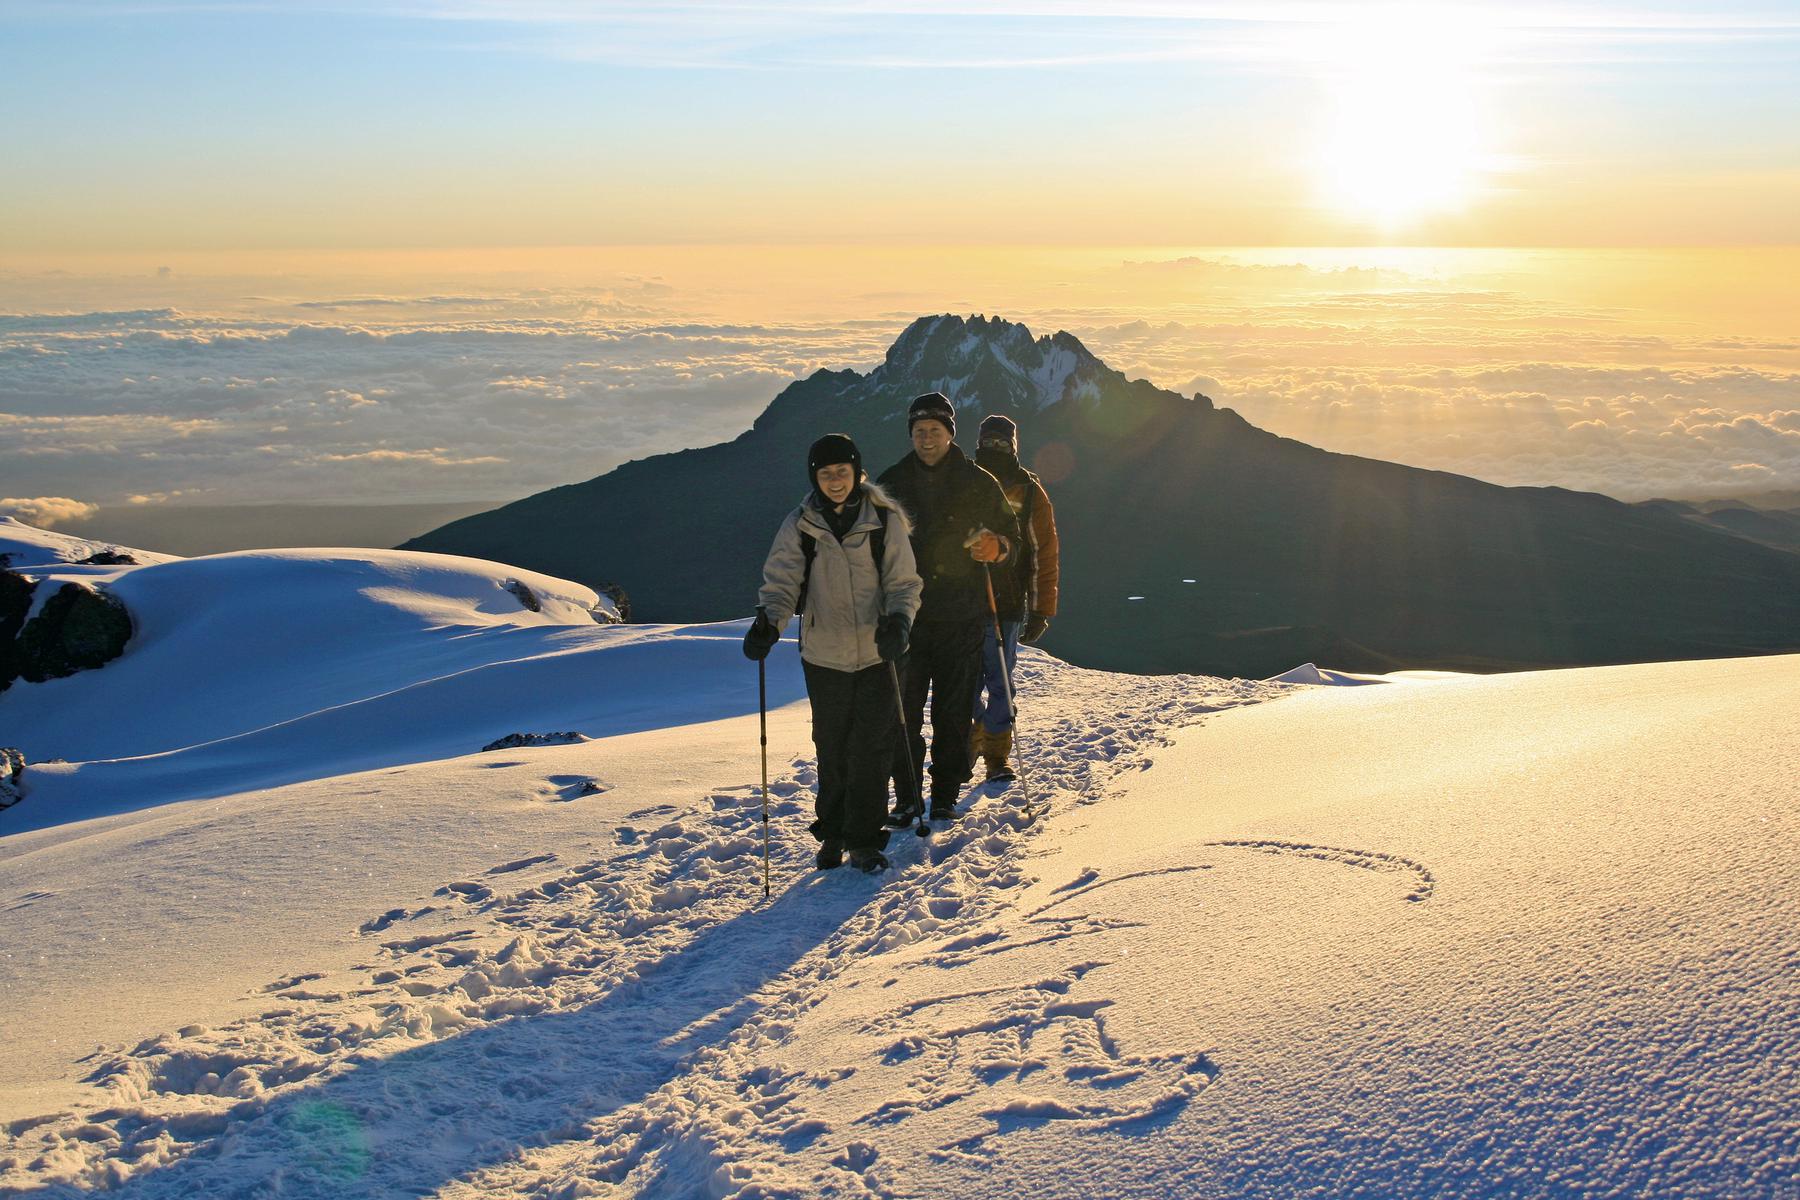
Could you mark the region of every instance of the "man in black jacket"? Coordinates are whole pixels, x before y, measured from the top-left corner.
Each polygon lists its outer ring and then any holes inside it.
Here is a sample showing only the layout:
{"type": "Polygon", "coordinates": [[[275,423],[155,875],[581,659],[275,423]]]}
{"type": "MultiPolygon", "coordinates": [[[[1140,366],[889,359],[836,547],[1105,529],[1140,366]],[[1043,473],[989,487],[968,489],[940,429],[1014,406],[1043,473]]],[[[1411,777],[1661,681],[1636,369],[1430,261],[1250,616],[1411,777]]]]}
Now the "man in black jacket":
{"type": "Polygon", "coordinates": [[[904,758],[895,763],[898,803],[890,824],[909,824],[923,806],[923,798],[906,790],[922,776],[926,748],[921,734],[927,693],[931,696],[933,734],[930,775],[931,816],[935,819],[953,818],[956,798],[972,774],[968,737],[985,624],[989,619],[986,566],[1007,562],[1020,543],[1015,517],[996,478],[973,463],[954,443],[955,409],[947,397],[934,391],[912,401],[908,415],[913,451],[880,476],[879,482],[913,518],[912,547],[924,589],[903,668],[902,689],[907,738],[899,753],[911,755],[913,771],[906,771],[904,758]]]}

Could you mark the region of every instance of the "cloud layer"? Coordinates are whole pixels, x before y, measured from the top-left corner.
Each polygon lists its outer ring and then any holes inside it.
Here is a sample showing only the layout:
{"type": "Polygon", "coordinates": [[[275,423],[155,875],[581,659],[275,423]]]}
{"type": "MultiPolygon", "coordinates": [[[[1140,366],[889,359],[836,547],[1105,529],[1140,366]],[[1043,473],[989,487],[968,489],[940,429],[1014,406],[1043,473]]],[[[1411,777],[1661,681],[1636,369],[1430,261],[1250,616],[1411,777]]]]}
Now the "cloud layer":
{"type": "Polygon", "coordinates": [[[1636,499],[1740,494],[1800,481],[1800,344],[1764,339],[1685,339],[1639,334],[1617,317],[1561,310],[1508,295],[1399,291],[1295,300],[1244,311],[1225,304],[1206,321],[1129,322],[1077,330],[1098,354],[1120,368],[1187,393],[1203,392],[1265,429],[1329,449],[1460,473],[1507,485],[1554,485],[1636,499]]]}
{"type": "MultiPolygon", "coordinates": [[[[596,286],[522,290],[460,286],[289,299],[251,298],[207,308],[144,307],[0,316],[0,478],[42,522],[78,520],[90,505],[500,501],[596,476],[629,459],[736,437],[788,382],[822,368],[870,368],[912,316],[944,308],[941,297],[871,278],[860,296],[822,299],[834,320],[790,315],[763,325],[720,320],[716,298],[654,279],[620,277],[596,286]]],[[[1067,327],[1114,367],[1184,393],[1202,391],[1261,426],[1323,447],[1521,485],[1559,485],[1631,498],[1702,497],[1800,486],[1800,342],[1648,319],[1641,314],[1550,299],[1545,293],[1419,275],[1393,266],[1326,267],[1190,258],[1111,263],[1068,279],[1064,306],[989,305],[1043,333],[1067,327]]],[[[1050,295],[1042,281],[1027,281],[1013,295],[1050,295]]]]}
{"type": "MultiPolygon", "coordinates": [[[[221,319],[164,311],[0,318],[0,469],[13,489],[75,492],[102,502],[415,501],[511,498],[601,473],[629,459],[729,438],[746,427],[785,384],[823,366],[874,363],[898,328],[752,328],[552,316],[516,308],[501,317],[447,324],[408,322],[385,326],[221,319]]],[[[366,298],[330,308],[367,308],[366,298]]]]}

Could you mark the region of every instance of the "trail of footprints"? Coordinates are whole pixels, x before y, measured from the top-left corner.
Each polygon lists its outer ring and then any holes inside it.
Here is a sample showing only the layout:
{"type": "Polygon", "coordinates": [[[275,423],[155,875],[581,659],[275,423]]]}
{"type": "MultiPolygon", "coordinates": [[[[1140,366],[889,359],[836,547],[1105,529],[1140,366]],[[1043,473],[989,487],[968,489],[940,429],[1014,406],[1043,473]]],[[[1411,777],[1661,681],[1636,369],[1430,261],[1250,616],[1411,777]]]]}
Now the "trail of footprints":
{"type": "MultiPolygon", "coordinates": [[[[620,852],[559,869],[558,855],[547,853],[498,864],[483,874],[491,883],[454,881],[437,890],[432,903],[389,910],[363,923],[357,932],[371,940],[372,958],[345,980],[305,971],[273,981],[252,993],[278,1004],[219,1028],[191,1026],[126,1047],[104,1047],[83,1059],[83,1081],[103,1086],[112,1103],[86,1114],[53,1114],[0,1126],[0,1190],[19,1180],[62,1180],[85,1187],[115,1183],[137,1170],[177,1161],[231,1124],[248,1120],[296,1085],[315,1084],[411,1047],[507,1017],[579,1007],[616,988],[641,961],[674,951],[686,936],[761,898],[750,858],[760,859],[760,844],[748,831],[761,820],[759,789],[746,786],[713,793],[704,809],[674,821],[667,805],[642,811],[614,831],[620,852]],[[430,915],[440,923],[475,918],[466,926],[395,936],[430,915]],[[533,868],[554,868],[535,880],[525,874],[533,868]]],[[[793,775],[772,787],[771,817],[793,821],[813,780],[809,764],[799,762],[793,775]]]]}
{"type": "MultiPolygon", "coordinates": [[[[881,1128],[956,1104],[977,1118],[937,1155],[982,1160],[1011,1132],[1053,1121],[1072,1131],[1100,1132],[1179,1111],[1219,1073],[1204,1051],[1142,1056],[1118,1045],[1105,1028],[1106,1001],[1072,996],[1094,960],[1006,994],[937,996],[873,1019],[866,1033],[881,1045],[877,1068],[900,1076],[891,1100],[837,1125],[810,1113],[804,1099],[858,1069],[810,1071],[773,1066],[796,1019],[828,992],[831,978],[856,958],[918,943],[932,947],[936,969],[1036,946],[1081,941],[1127,924],[1056,909],[1088,889],[1119,881],[1082,877],[1022,923],[1032,932],[1003,934],[988,923],[1029,880],[1022,864],[1031,823],[1016,789],[1003,799],[975,796],[968,814],[918,852],[923,860],[874,886],[848,917],[835,912],[817,947],[755,997],[756,1011],[719,1044],[705,1044],[638,1101],[441,1188],[441,1197],[590,1194],[638,1180],[680,1178],[685,1163],[720,1196],[771,1185],[755,1159],[720,1160],[712,1150],[748,1139],[770,1143],[773,1162],[828,1137],[842,1141],[825,1183],[843,1195],[894,1196],[893,1166],[875,1150],[881,1128]],[[757,1119],[749,1134],[740,1125],[743,1110],[757,1119]]],[[[640,809],[612,831],[613,847],[578,862],[547,852],[496,864],[475,878],[448,881],[422,904],[392,908],[360,924],[373,954],[347,981],[299,971],[258,991],[279,1006],[217,1029],[190,1026],[127,1048],[101,1048],[83,1062],[113,1102],[95,1112],[53,1114],[0,1127],[0,1188],[20,1179],[100,1187],[180,1159],[290,1093],[418,1045],[504,1019],[589,1006],[761,898],[760,791],[749,785],[713,791],[698,807],[640,809]]],[[[1039,804],[1095,803],[1170,730],[1205,713],[1281,694],[1283,686],[1174,677],[1145,681],[1032,660],[1020,664],[1025,695],[1055,690],[1064,703],[1026,747],[1026,776],[1039,804]]],[[[816,776],[807,760],[771,784],[771,819],[792,830],[805,826],[816,776]]],[[[1434,883],[1425,868],[1394,856],[1283,843],[1219,843],[1417,873],[1424,900],[1434,883]]],[[[807,877],[811,846],[789,837],[778,847],[783,878],[807,877]]]]}
{"type": "MultiPolygon", "coordinates": [[[[758,998],[759,1014],[721,1044],[702,1049],[642,1101],[591,1122],[566,1144],[523,1150],[511,1161],[477,1171],[435,1193],[441,1199],[657,1195],[890,1197],[910,1194],[905,1165],[877,1148],[891,1142],[892,1127],[950,1108],[956,1136],[939,1145],[933,1156],[980,1163],[999,1155],[1008,1135],[1050,1123],[1072,1135],[1095,1136],[1177,1114],[1219,1073],[1205,1051],[1145,1055],[1118,1044],[1106,1027],[1107,1000],[1071,995],[1097,963],[1079,952],[1082,939],[1135,923],[1048,909],[1028,914],[1029,935],[1006,934],[991,925],[1030,880],[1024,868],[1031,822],[1015,789],[1003,799],[977,799],[956,824],[933,839],[933,854],[834,926],[818,947],[758,998]],[[847,963],[912,946],[927,957],[912,968],[934,973],[984,956],[1064,943],[1078,960],[1060,975],[1004,992],[936,997],[888,1011],[864,1029],[868,1061],[809,1069],[813,1048],[793,1041],[797,1020],[829,996],[847,963]],[[835,1099],[812,1103],[824,1090],[862,1072],[880,1072],[879,1094],[894,1098],[856,1114],[838,1113],[835,1099]],[[797,1176],[789,1163],[816,1147],[833,1153],[810,1156],[797,1176]]],[[[1278,692],[1252,684],[1197,686],[1183,679],[1149,681],[1024,664],[1027,688],[1080,688],[1092,711],[1063,717],[1033,744],[1026,774],[1039,803],[1054,807],[1104,794],[1121,772],[1140,768],[1163,732],[1202,713],[1278,692]],[[1079,674],[1079,682],[1043,676],[1079,674]]]]}

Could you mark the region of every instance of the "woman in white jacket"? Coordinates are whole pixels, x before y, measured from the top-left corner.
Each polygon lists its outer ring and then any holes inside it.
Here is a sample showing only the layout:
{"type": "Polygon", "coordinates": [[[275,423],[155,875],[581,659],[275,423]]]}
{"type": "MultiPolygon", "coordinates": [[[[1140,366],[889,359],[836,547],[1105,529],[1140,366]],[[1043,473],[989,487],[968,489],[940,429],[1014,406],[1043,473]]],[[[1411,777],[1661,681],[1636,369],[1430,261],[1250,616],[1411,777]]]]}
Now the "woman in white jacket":
{"type": "Polygon", "coordinates": [[[902,658],[924,585],[915,567],[908,519],[896,503],[863,475],[860,453],[848,435],[830,433],[813,444],[808,457],[809,494],[783,521],[764,565],[757,617],[745,639],[745,654],[755,660],[765,657],[792,615],[801,614],[799,640],[818,758],[818,794],[812,832],[820,841],[817,863],[822,870],[840,866],[847,851],[853,865],[871,873],[885,869],[887,785],[899,723],[891,664],[902,658]]]}

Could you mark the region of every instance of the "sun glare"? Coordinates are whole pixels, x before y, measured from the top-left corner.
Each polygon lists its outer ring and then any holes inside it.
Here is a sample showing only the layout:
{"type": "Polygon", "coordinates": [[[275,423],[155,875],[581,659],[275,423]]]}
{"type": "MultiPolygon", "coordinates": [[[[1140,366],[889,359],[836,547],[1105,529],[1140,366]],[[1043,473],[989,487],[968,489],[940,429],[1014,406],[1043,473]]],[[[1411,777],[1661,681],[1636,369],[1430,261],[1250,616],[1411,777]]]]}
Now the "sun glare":
{"type": "Polygon", "coordinates": [[[1320,197],[1334,211],[1391,231],[1424,217],[1464,208],[1477,194],[1492,158],[1479,67],[1487,31],[1451,10],[1407,7],[1372,10],[1356,21],[1333,26],[1323,55],[1326,104],[1315,168],[1320,197]]]}

